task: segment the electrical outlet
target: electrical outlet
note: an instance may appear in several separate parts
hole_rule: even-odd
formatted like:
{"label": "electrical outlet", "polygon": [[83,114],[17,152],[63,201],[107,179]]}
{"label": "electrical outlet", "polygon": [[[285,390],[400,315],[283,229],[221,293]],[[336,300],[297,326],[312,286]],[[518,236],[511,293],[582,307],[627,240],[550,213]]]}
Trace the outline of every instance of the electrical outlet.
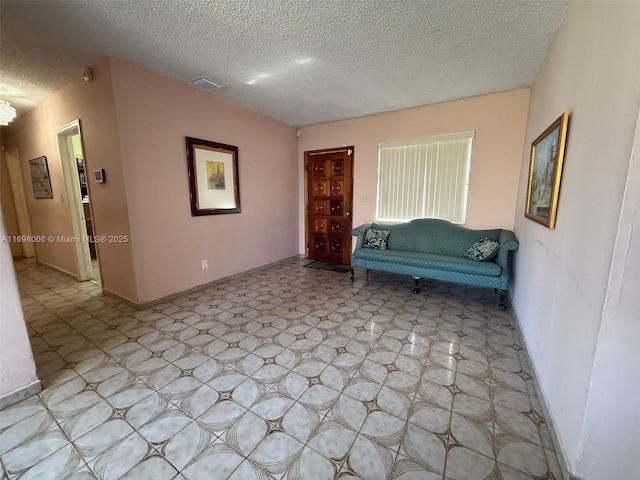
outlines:
{"label": "electrical outlet", "polygon": [[368,194],[363,194],[361,197],[361,201],[366,203],[370,201],[370,198]]}
{"label": "electrical outlet", "polygon": [[202,261],[202,270],[207,270],[208,268],[208,261],[209,260],[205,259],[203,260]]}

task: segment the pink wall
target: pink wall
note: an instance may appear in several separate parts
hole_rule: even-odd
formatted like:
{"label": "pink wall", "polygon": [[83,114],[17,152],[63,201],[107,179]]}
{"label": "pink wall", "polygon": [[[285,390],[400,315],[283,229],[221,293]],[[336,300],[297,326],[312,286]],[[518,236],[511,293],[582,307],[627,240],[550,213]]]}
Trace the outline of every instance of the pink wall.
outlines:
{"label": "pink wall", "polygon": [[[554,421],[570,470],[585,480],[607,478],[639,478],[637,447],[638,425],[637,407],[620,398],[637,399],[640,392],[637,365],[638,337],[632,335],[638,324],[638,310],[614,329],[606,313],[606,298],[612,303],[622,302],[620,289],[607,290],[609,285],[618,283],[611,265],[615,254],[630,262],[636,257],[619,248],[629,248],[630,238],[621,243],[617,238],[620,221],[624,225],[633,224],[633,212],[620,212],[625,188],[638,188],[628,177],[640,99],[640,2],[570,2],[567,13],[533,84],[525,142],[527,146],[564,111],[571,111],[555,230],[550,230],[524,217],[529,160],[527,151],[522,155],[515,229],[520,242],[516,272],[513,305],[527,343],[541,389]],[[595,388],[606,388],[597,395],[609,401],[598,405],[592,418],[586,408]],[[605,368],[596,384],[594,371],[605,357],[616,360],[616,368]],[[593,429],[597,421],[606,422],[611,435],[599,436]],[[628,274],[629,291],[640,292],[640,287]],[[581,462],[590,463],[593,470],[582,469]],[[582,450],[587,437],[592,450]],[[625,297],[631,304],[631,293]]]}
{"label": "pink wall", "polygon": [[[39,381],[37,377],[35,364],[25,322],[9,246],[6,242],[0,242],[0,304],[0,407],[7,406],[31,394],[39,393],[40,389]],[[0,236],[4,236],[6,232],[2,213],[0,211]]]}
{"label": "pink wall", "polygon": [[[472,228],[498,227],[512,229],[513,222],[529,95],[529,91],[524,89],[505,93],[470,98],[434,105],[305,127],[301,129],[301,136],[298,147],[299,164],[303,165],[304,151],[348,145],[354,145],[354,226],[374,219],[377,172],[377,146],[380,141],[405,138],[413,138],[475,130],[476,136],[473,145],[466,226]],[[300,251],[304,253],[304,209],[300,206]],[[304,177],[301,167],[300,184],[300,194],[303,199]]]}
{"label": "pink wall", "polygon": [[[223,100],[116,59],[111,59],[115,105],[124,171],[139,303],[144,303],[227,276],[283,259],[297,254],[298,170],[296,159],[296,137],[294,128],[259,114],[226,104]],[[238,146],[241,206],[242,212],[237,214],[191,217],[186,157],[185,136],[189,136]],[[209,261],[209,270],[200,269],[203,258]]]}
{"label": "pink wall", "polygon": [[[4,152],[0,152],[0,200],[7,233],[8,236],[18,236],[20,235],[14,201],[5,158]],[[10,242],[10,249],[12,256],[22,256],[23,252],[20,243],[14,242]]]}
{"label": "pink wall", "polygon": [[[107,171],[107,183],[100,185],[90,182],[89,186],[92,205],[94,230],[97,235],[130,235],[129,229],[115,113],[113,99],[109,60],[105,59],[94,68],[94,82],[86,83],[80,77],[52,95],[38,106],[18,118],[7,129],[3,129],[3,143],[8,149],[16,147],[23,166],[25,189],[33,235],[71,236],[71,228],[65,193],[61,162],[56,133],[61,127],[76,119],[80,119],[83,138],[85,159],[88,170],[103,168]],[[131,246],[125,243],[98,244],[103,288],[131,300],[137,300],[135,287]],[[49,242],[35,244],[37,260],[74,275],[77,273],[72,246],[64,243]],[[27,161],[43,155],[47,157],[52,183],[54,199],[34,199],[31,187]]]}

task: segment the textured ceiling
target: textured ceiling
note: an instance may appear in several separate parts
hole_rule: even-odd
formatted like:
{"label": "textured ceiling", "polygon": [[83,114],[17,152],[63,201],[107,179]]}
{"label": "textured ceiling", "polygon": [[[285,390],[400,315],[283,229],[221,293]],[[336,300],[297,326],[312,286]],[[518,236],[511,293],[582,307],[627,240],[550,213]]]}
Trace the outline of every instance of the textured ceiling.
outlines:
{"label": "textured ceiling", "polygon": [[81,75],[82,66],[95,64],[102,55],[114,56],[182,82],[205,74],[227,86],[214,94],[294,126],[301,126],[530,86],[566,10],[566,1],[428,0],[385,1],[365,0],[237,0],[223,1],[203,0],[69,1],[1,1],[0,98],[9,100],[21,112],[34,106],[46,96]]}

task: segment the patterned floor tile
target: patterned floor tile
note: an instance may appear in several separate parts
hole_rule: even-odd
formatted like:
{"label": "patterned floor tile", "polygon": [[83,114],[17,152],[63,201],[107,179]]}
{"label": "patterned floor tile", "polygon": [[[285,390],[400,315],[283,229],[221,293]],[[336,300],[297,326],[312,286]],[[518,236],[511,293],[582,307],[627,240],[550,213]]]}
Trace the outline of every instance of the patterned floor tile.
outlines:
{"label": "patterned floor tile", "polygon": [[140,382],[140,380],[131,372],[126,370],[104,380],[90,385],[101,397],[106,398],[115,394]]}
{"label": "patterned floor tile", "polygon": [[9,427],[27,418],[39,413],[43,412],[46,408],[38,396],[34,396],[19,403],[6,408],[0,412],[0,433]]}
{"label": "patterned floor tile", "polygon": [[86,466],[79,453],[69,444],[59,450],[38,463],[23,474],[19,479],[32,480],[55,479],[77,479],[86,478],[84,479],[94,478],[89,468]]}
{"label": "patterned floor tile", "polygon": [[378,443],[386,446],[395,453],[399,447],[407,426],[406,421],[379,410],[374,410],[369,414],[359,433]]}
{"label": "patterned floor tile", "polygon": [[351,397],[345,394],[341,394],[336,400],[332,407],[325,418],[327,419],[331,419],[344,426],[357,432],[360,430],[369,413],[370,405],[364,402]]}
{"label": "patterned floor tile", "polygon": [[331,460],[336,465],[341,465],[348,454],[358,435],[357,432],[344,425],[325,417],[315,430],[312,436],[308,441],[307,445],[327,458]]}
{"label": "patterned floor tile", "polygon": [[295,261],[249,273],[138,311],[102,294],[94,283],[78,283],[50,269],[22,261],[16,264],[24,311],[43,392],[0,413],[0,464],[9,471],[3,478],[114,479],[118,478],[271,480],[360,479],[442,480],[446,479],[560,480],[562,475],[536,391],[521,336],[510,316],[495,309],[496,296],[489,290],[428,281],[421,294],[414,295],[405,277],[373,271],[351,282],[348,275],[303,268],[304,260]]}
{"label": "patterned floor tile", "polygon": [[370,480],[385,480],[390,477],[396,456],[396,452],[383,445],[379,444],[372,440],[361,435],[359,435],[356,439],[344,462],[342,474],[344,478],[358,478]]}
{"label": "patterned floor tile", "polygon": [[[25,472],[53,453],[70,444],[69,440],[62,430],[56,425],[52,425],[46,431],[30,436],[13,448],[0,456],[1,461],[9,476],[11,476]],[[9,447],[9,444],[1,440],[3,448]]]}
{"label": "patterned floor tile", "polygon": [[[69,439],[73,441],[99,426],[113,419],[118,418],[118,416],[114,409],[105,400],[101,400],[83,410],[60,408],[61,404],[58,404],[52,412],[61,427]],[[63,402],[62,406],[67,403]]]}
{"label": "patterned floor tile", "polygon": [[126,436],[121,436],[116,440],[106,442],[97,438],[90,433],[76,441],[75,446],[85,459],[93,472],[100,480],[117,480],[132,469],[141,464],[154,452],[154,448],[139,434],[134,432]]}
{"label": "patterned floor tile", "polygon": [[147,457],[136,465],[123,476],[119,478],[126,480],[138,480],[143,479],[166,480],[174,479],[179,472],[166,460],[162,456],[152,453]]}
{"label": "patterned floor tile", "polygon": [[149,396],[155,393],[155,391],[143,382],[139,382],[125,388],[114,394],[106,398],[106,401],[118,411],[118,412],[123,413],[133,406],[140,402]]}
{"label": "patterned floor tile", "polygon": [[389,478],[395,480],[442,480],[442,474],[421,463],[416,462],[400,454],[397,455],[392,472]]}
{"label": "patterned floor tile", "polygon": [[250,455],[249,458],[265,470],[271,474],[282,474],[291,467],[304,447],[304,444],[297,440],[293,437],[281,431],[274,431],[267,434]]}
{"label": "patterned floor tile", "polygon": [[407,394],[401,391],[392,389],[385,385],[383,385],[377,395],[375,401],[375,406],[385,412],[402,419],[406,420],[410,413],[414,396],[413,392]]}
{"label": "patterned floor tile", "polygon": [[58,426],[53,416],[46,410],[41,410],[36,413],[17,422],[4,429],[0,434],[0,455],[3,455],[10,451],[34,438],[42,435],[51,430],[57,430]]}
{"label": "patterned floor tile", "polygon": [[445,476],[453,480],[489,480],[495,478],[497,468],[495,460],[484,456],[472,450],[462,447],[455,446],[448,451],[446,462]]}
{"label": "patterned floor tile", "polygon": [[194,463],[195,459],[199,458],[203,453],[217,438],[214,434],[201,423],[196,421],[189,424],[183,429],[162,445],[158,447],[158,451],[177,469],[181,471],[186,467]]}
{"label": "patterned floor tile", "polygon": [[208,409],[198,417],[198,421],[204,425],[217,435],[221,435],[245,414],[247,410],[242,406],[231,400],[221,397],[221,400]]}
{"label": "patterned floor tile", "polygon": [[286,473],[282,478],[286,480],[306,480],[310,479],[319,480],[332,480],[335,478],[339,468],[334,462],[320,454],[312,448],[306,447],[302,450]]}
{"label": "patterned floor tile", "polygon": [[244,460],[236,470],[232,474],[229,478],[229,480],[271,480],[274,478],[265,471],[249,460]]}
{"label": "patterned floor tile", "polygon": [[281,419],[294,403],[294,401],[290,398],[277,392],[271,391],[263,396],[249,408],[252,412],[268,421],[276,421],[277,419]]}
{"label": "patterned floor tile", "polygon": [[198,456],[194,457],[182,471],[182,475],[189,480],[220,480],[227,479],[236,468],[244,461],[244,457],[228,445],[220,440],[216,440],[206,447]]}
{"label": "patterned floor tile", "polygon": [[177,433],[189,424],[194,421],[191,417],[181,410],[174,406],[171,406],[161,411],[157,408],[153,416],[141,426],[136,428],[139,433],[150,443],[155,446],[160,445],[172,438]]}
{"label": "patterned floor tile", "polygon": [[68,381],[54,386],[53,386],[40,393],[40,397],[46,406],[51,407],[86,390],[88,382],[78,375]]}

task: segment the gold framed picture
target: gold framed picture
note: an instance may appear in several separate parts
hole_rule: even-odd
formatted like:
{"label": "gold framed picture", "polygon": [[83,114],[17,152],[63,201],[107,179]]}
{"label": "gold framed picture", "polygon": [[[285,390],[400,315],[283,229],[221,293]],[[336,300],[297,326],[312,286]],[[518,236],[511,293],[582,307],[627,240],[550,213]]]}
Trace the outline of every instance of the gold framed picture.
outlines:
{"label": "gold framed picture", "polygon": [[531,152],[525,213],[526,217],[551,229],[555,228],[555,224],[564,154],[569,118],[569,112],[565,112],[557,119],[538,137],[534,141],[531,146]]}

